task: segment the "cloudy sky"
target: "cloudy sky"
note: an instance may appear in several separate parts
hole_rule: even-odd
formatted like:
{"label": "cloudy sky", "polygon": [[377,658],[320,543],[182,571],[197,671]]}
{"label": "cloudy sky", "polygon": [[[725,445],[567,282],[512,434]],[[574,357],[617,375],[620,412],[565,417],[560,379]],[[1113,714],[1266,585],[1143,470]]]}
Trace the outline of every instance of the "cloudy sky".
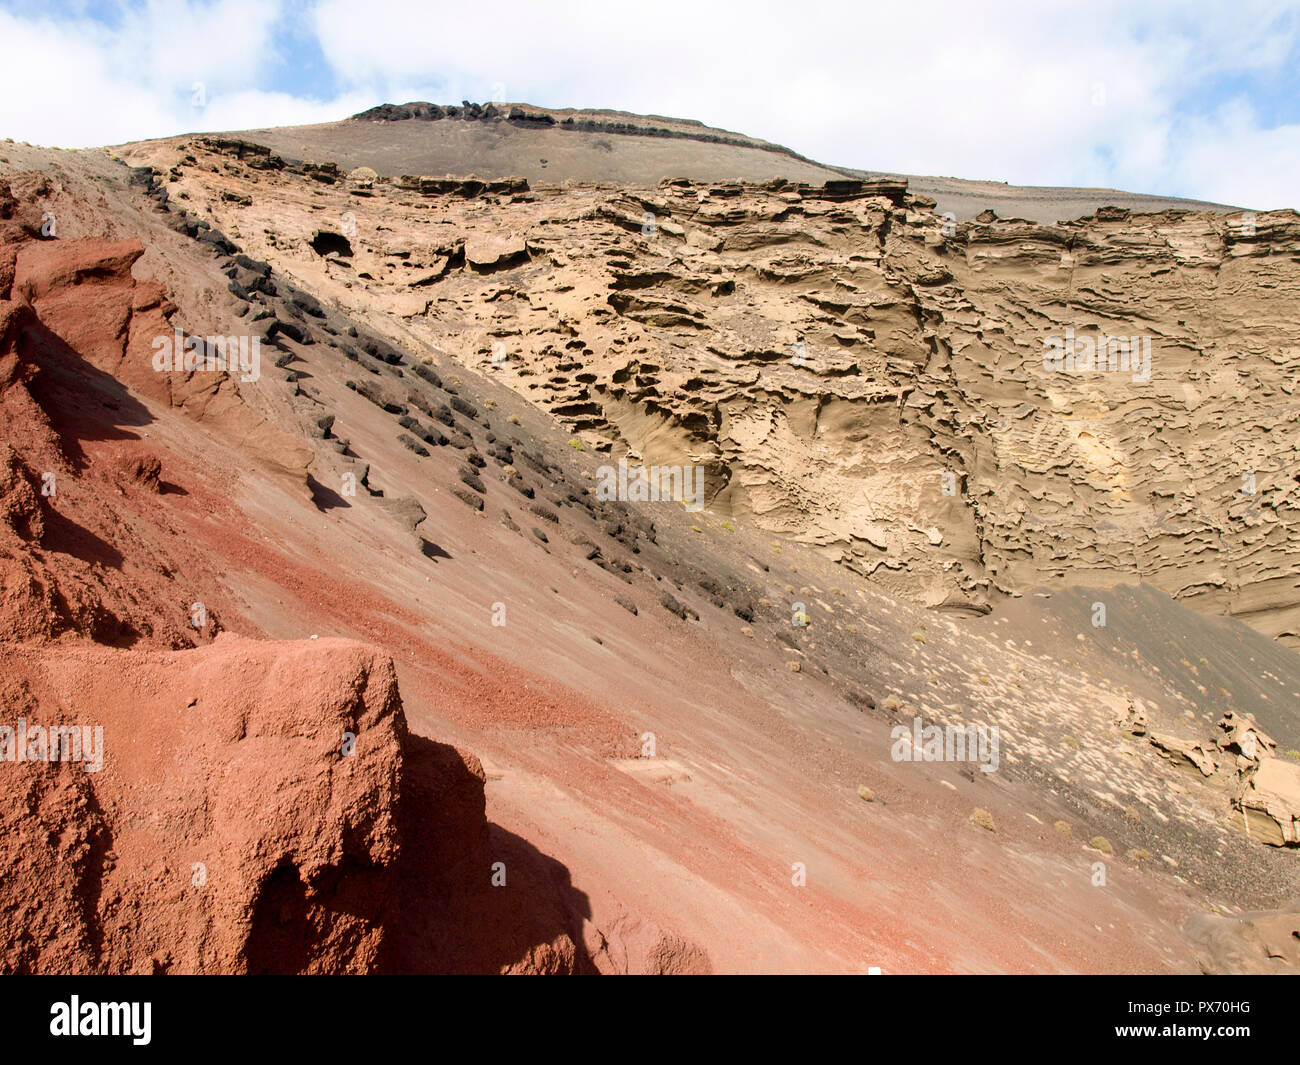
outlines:
{"label": "cloudy sky", "polygon": [[228,0],[118,3],[99,0],[0,0],[0,136],[71,148],[183,133],[334,120],[381,102],[503,99],[546,106],[601,107],[690,118],[778,142],[821,161],[860,168],[1002,180],[1018,184],[1087,185],[1198,198],[1254,208],[1300,207],[1300,0],[1071,0],[909,0],[907,4],[830,0],[810,4],[661,0],[645,5],[604,0],[499,0],[483,5],[425,0]]}

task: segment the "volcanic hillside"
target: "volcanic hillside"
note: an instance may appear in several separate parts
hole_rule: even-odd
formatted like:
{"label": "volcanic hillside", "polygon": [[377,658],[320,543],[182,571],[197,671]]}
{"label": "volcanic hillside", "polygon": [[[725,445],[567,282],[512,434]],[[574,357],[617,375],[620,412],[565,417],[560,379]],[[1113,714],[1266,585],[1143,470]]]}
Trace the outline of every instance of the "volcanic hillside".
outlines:
{"label": "volcanic hillside", "polygon": [[544,108],[510,103],[439,105],[426,102],[381,105],[341,122],[242,131],[228,135],[266,147],[287,160],[330,160],[347,171],[364,165],[391,179],[407,174],[475,174],[488,180],[522,176],[534,184],[574,182],[655,185],[667,178],[688,178],[700,182],[763,182],[776,179],[819,184],[843,178],[908,182],[915,194],[935,199],[937,213],[951,212],[959,219],[969,219],[989,208],[1006,217],[1021,217],[1047,223],[1091,213],[1099,206],[1113,205],[1146,212],[1169,209],[1234,210],[1224,205],[1103,189],[1015,186],[1002,182],[857,170],[814,162],[778,145],[694,121],[605,110]]}
{"label": "volcanic hillside", "polygon": [[[1253,330],[1286,329],[1280,295],[1294,280],[1293,215],[1259,216],[1261,239],[1242,245],[1214,215],[1104,216],[1062,227],[979,221],[946,238],[930,205],[894,181],[543,185],[465,173],[405,180],[284,158],[230,138],[193,137],[96,153],[0,146],[0,404],[4,408],[0,628],[6,724],[101,726],[103,766],[0,760],[0,969],[7,971],[687,972],[1278,971],[1300,965],[1294,862],[1300,822],[1300,658],[1269,631],[1289,631],[1295,578],[1284,485],[1258,463],[1261,502],[1213,543],[1191,519],[1152,548],[1126,494],[1164,495],[1093,460],[1067,427],[1081,396],[1056,396],[992,357],[1017,321],[1060,322],[1058,258],[1077,249],[1075,300],[1095,301],[1111,270],[1148,271],[1146,309],[1168,328],[1208,275],[1227,274]],[[600,498],[601,468],[621,458],[706,466],[706,505]],[[1157,452],[1192,438],[1152,424],[1171,408],[1105,383],[1088,416]],[[1278,397],[1231,403],[1206,383],[1201,409],[1281,463],[1288,425]],[[996,724],[995,762],[926,760],[893,730]],[[158,368],[175,336],[258,340],[256,368]],[[1191,490],[1208,523],[1234,458],[1204,445]],[[1232,570],[1218,601],[1155,577]],[[1237,356],[1280,393],[1290,386],[1272,349]],[[1253,595],[1249,625],[1213,614]],[[1035,445],[1024,421],[1067,435]],[[1138,546],[1175,566],[1139,566]],[[1039,557],[1059,539],[1074,556]]]}

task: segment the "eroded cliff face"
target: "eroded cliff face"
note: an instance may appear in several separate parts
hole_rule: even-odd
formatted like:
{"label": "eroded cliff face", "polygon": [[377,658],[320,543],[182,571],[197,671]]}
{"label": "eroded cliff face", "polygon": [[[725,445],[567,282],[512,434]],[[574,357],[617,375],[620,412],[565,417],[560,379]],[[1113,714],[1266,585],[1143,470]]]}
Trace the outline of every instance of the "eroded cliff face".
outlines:
{"label": "eroded cliff face", "polygon": [[[656,187],[551,186],[398,178],[290,166],[207,139],[134,146],[127,155],[156,166],[171,194],[289,276],[364,316],[378,329],[495,375],[561,420],[587,446],[651,465],[703,465],[708,507],[811,545],[890,592],[945,611],[974,614],[1036,587],[1142,578],[1204,613],[1237,615],[1264,633],[1300,646],[1300,544],[1296,378],[1300,363],[1300,216],[1288,211],[1246,216],[1175,210],[1141,215],[1115,208],[1051,226],[984,215],[956,224],[895,182],[709,184],[670,180]],[[1067,346],[1080,357],[1074,370],[1044,363]],[[1084,354],[1100,345],[1106,369],[1086,368]]]}

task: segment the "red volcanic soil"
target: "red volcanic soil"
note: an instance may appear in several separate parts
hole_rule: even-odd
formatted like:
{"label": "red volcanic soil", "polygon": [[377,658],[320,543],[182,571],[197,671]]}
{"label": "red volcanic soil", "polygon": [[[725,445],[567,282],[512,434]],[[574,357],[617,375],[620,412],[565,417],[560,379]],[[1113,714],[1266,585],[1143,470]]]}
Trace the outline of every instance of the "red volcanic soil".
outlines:
{"label": "red volcanic soil", "polygon": [[[76,186],[42,192],[36,179],[0,201],[0,644],[6,725],[102,727],[103,764],[0,761],[0,970],[52,972],[455,971],[517,972],[900,971],[1193,971],[1198,957],[1178,930],[1203,897],[1189,886],[1117,858],[1106,891],[1089,879],[1095,853],[1052,830],[1055,819],[1081,820],[1048,790],[1017,778],[889,759],[889,720],[852,705],[844,677],[796,653],[675,575],[684,564],[776,582],[836,582],[830,563],[800,551],[768,574],[752,561],[765,542],[738,532],[733,545],[691,549],[690,521],[656,514],[654,535],[635,534],[636,516],[592,511],[571,456],[541,418],[487,383],[466,381],[456,396],[476,413],[455,418],[468,446],[444,445],[423,456],[400,441],[396,421],[348,383],[371,378],[400,392],[418,384],[408,359],[399,378],[348,356],[348,319],[309,316],[316,342],[267,338],[256,382],[216,373],[157,374],[149,363],[154,337],[250,330],[221,273],[233,260],[179,236],[104,159],[93,162],[105,203],[82,207]],[[919,613],[864,588],[850,608],[884,626],[862,677],[880,678],[908,653]],[[538,490],[531,502],[494,460],[480,468],[483,509],[465,503],[463,465],[512,440],[518,477]],[[57,202],[64,238],[38,237],[43,201]],[[974,806],[991,811],[996,833],[970,822]],[[686,607],[681,617],[660,605],[666,589]],[[150,259],[170,285],[139,278]]]}

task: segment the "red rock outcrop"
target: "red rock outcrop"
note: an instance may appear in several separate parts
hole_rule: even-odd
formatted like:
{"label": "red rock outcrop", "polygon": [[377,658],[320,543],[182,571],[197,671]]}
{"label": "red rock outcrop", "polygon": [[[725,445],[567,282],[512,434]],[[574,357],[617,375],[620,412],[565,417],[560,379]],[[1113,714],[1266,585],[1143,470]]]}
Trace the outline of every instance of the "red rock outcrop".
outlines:
{"label": "red rock outcrop", "polygon": [[132,268],[145,250],[139,239],[113,241],[93,240],[28,242],[17,252],[12,293],[16,301],[30,305],[42,325],[96,368],[143,396],[170,404],[242,440],[266,463],[303,479],[311,454],[300,442],[271,426],[244,403],[231,372],[157,370],[153,364],[156,342],[171,342],[179,328],[170,320],[177,310],[158,281],[133,279]]}
{"label": "red rock outcrop", "polygon": [[[0,967],[8,971],[103,972],[367,971],[382,945],[382,879],[391,873],[400,847],[395,819],[405,727],[391,661],[374,649],[344,640],[304,644],[261,643],[224,635],[212,646],[185,652],[130,652],[96,648],[36,648],[7,645],[1,651],[10,729],[25,721],[26,750],[0,730],[0,853],[3,944]],[[18,755],[42,757],[40,728],[79,727],[83,743],[44,752],[65,761],[18,761]]]}

